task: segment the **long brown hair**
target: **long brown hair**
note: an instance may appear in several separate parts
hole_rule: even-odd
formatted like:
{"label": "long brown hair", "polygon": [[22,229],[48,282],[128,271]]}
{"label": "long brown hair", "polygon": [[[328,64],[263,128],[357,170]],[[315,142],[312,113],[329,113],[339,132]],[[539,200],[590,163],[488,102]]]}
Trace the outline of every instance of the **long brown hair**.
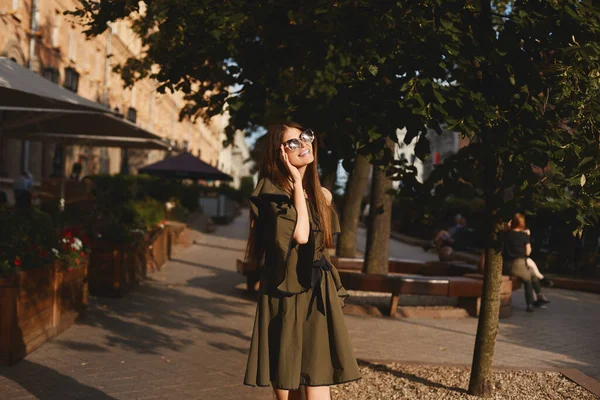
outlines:
{"label": "long brown hair", "polygon": [[520,230],[525,229],[526,225],[525,221],[525,217],[524,215],[520,213],[515,213],[511,221],[511,225],[510,229],[513,230],[522,229]]}
{"label": "long brown hair", "polygon": [[[287,192],[292,197],[291,180],[288,172],[280,155],[280,148],[285,131],[289,128],[296,128],[302,131],[306,130],[303,126],[294,122],[286,122],[269,125],[264,144],[264,150],[260,164],[258,179],[267,178]],[[318,174],[317,162],[317,137],[312,144],[314,160],[306,169],[303,179],[303,185],[310,200],[314,202],[327,248],[333,247],[332,232],[330,216],[330,208],[324,195]],[[250,228],[246,251],[246,261],[253,265],[258,265],[263,258],[266,246],[258,240],[257,227],[257,222],[254,214],[250,210]]]}

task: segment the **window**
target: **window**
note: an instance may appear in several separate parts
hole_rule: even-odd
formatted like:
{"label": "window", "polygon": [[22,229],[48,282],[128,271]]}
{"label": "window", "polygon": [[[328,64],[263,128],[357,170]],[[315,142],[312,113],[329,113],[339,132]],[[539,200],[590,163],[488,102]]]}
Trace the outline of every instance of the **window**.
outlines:
{"label": "window", "polygon": [[137,119],[137,110],[133,107],[129,107],[127,113],[127,119],[132,122],[135,123],[136,123]]}
{"label": "window", "polygon": [[56,14],[54,15],[54,19],[52,29],[51,39],[51,43],[54,48],[58,48],[59,46],[60,25],[61,17],[60,19],[61,13],[57,10],[56,9]]}
{"label": "window", "polygon": [[66,67],[68,68],[65,68],[65,76],[63,85],[66,89],[70,90],[75,93],[77,93],[78,89],[79,77],[79,73],[74,69],[70,67]]}
{"label": "window", "polygon": [[69,47],[68,56],[69,60],[76,61],[76,50],[77,52],[76,45],[77,45],[75,31],[73,27],[69,30]]}
{"label": "window", "polygon": [[183,151],[188,152],[189,150],[189,142],[188,140],[184,140],[183,143]]}
{"label": "window", "polygon": [[20,7],[20,0],[12,0],[12,6],[11,10],[18,10]]}
{"label": "window", "polygon": [[59,79],[60,77],[58,69],[52,67],[48,68],[44,68],[42,76],[54,83],[58,84],[59,83]]}

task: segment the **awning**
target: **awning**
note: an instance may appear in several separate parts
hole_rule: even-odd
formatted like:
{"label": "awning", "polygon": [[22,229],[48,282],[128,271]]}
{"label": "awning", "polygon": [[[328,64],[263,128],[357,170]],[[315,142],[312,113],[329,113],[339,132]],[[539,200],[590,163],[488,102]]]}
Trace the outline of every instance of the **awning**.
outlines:
{"label": "awning", "polygon": [[0,110],[17,111],[24,109],[36,109],[52,110],[56,112],[72,110],[111,112],[107,107],[82,97],[48,80],[28,69],[21,66],[8,58],[0,57]]}
{"label": "awning", "polygon": [[138,173],[142,173],[169,178],[179,178],[198,179],[211,180],[232,181],[233,178],[214,167],[204,162],[190,153],[181,153],[181,154],[171,157],[150,165],[138,169]]}
{"label": "awning", "polygon": [[124,119],[122,115],[114,112],[105,106],[84,98],[68,90],[63,88],[6,58],[0,56],[0,133],[3,137],[24,140],[57,142],[70,145],[72,144],[111,147],[118,147],[168,150],[170,146],[159,137]]}
{"label": "awning", "polygon": [[169,144],[163,141],[160,137],[149,132],[117,115],[111,113],[91,112],[80,111],[71,113],[51,113],[37,112],[32,114],[27,118],[0,122],[0,131],[4,137],[17,139],[57,143],[111,147],[169,150]]}

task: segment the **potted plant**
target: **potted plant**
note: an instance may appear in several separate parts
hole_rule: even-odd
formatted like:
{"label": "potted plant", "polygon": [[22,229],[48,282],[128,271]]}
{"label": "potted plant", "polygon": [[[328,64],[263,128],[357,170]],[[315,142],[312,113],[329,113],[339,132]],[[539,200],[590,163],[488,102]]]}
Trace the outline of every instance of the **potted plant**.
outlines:
{"label": "potted plant", "polygon": [[[68,255],[64,237],[57,235],[57,230],[49,215],[35,209],[6,211],[0,213],[0,224],[3,228],[0,233],[0,305],[0,364],[13,364],[38,347],[70,326],[81,313],[84,299],[85,263],[81,262],[81,254],[86,252],[85,247],[74,240],[70,245],[73,250],[73,243],[79,251],[79,256]],[[80,270],[77,278],[66,276],[66,271],[78,265],[83,266]]]}
{"label": "potted plant", "polygon": [[56,274],[57,286],[55,309],[55,326],[58,334],[73,324],[76,319],[84,313],[87,302],[88,286],[88,282],[87,277],[90,248],[88,236],[83,234],[78,227],[70,227],[62,230],[59,237],[57,248],[52,248],[53,255],[59,260]]}

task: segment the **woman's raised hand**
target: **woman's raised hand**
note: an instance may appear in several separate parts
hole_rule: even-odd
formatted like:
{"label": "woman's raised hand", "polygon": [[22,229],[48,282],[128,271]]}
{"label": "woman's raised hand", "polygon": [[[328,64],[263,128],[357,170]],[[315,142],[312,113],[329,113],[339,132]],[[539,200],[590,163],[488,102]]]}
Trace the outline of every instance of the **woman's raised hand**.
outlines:
{"label": "woman's raised hand", "polygon": [[282,159],[292,179],[293,183],[297,183],[302,181],[302,177],[297,167],[294,166],[290,163],[289,158],[286,152],[285,153],[285,149],[284,145],[281,145],[281,151]]}

